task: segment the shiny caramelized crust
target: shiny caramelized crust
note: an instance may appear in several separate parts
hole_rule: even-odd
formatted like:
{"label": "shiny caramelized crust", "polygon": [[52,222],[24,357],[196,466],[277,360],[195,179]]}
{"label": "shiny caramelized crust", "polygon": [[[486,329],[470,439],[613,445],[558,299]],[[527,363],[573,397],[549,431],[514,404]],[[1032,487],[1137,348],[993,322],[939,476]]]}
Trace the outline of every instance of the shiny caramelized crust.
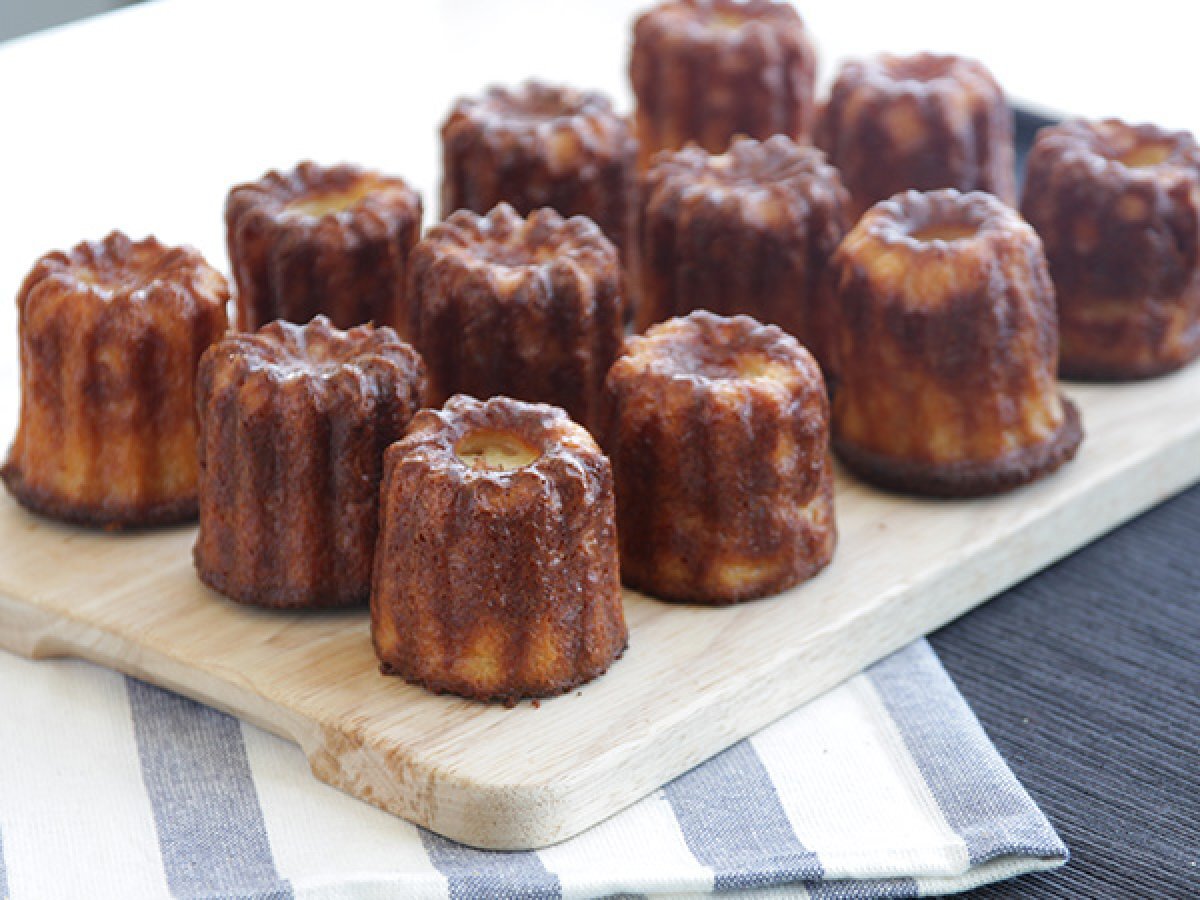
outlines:
{"label": "shiny caramelized crust", "polygon": [[250,332],[277,318],[304,324],[320,313],[329,317],[337,328],[345,328],[369,322],[395,327],[402,318],[408,254],[420,236],[422,205],[420,195],[401,180],[347,165],[324,167],[304,161],[289,173],[269,172],[257,181],[232,188],[225,206],[228,250],[238,291],[238,328]]}
{"label": "shiny caramelized crust", "polygon": [[305,327],[275,321],[254,334],[232,334],[211,348],[202,359],[197,380],[197,399],[201,420],[200,530],[193,555],[203,582],[238,602],[269,607],[330,607],[360,603],[368,599],[377,521],[378,495],[384,449],[399,438],[424,398],[426,386],[423,365],[417,353],[386,327],[360,326],[343,333],[320,315]]}
{"label": "shiny caramelized crust", "polygon": [[624,649],[627,638],[620,588],[610,465],[586,431],[556,408],[498,397],[485,402],[457,395],[440,411],[424,410],[415,417],[404,439],[386,451],[380,532],[371,599],[372,636],[383,670],[438,692],[449,692],[476,699],[508,701],[560,693],[602,674]]}
{"label": "shiny caramelized crust", "polygon": [[492,87],[480,98],[459,99],[442,127],[443,173],[441,204],[443,217],[461,208],[484,214],[503,201],[511,205],[523,216],[546,206],[565,216],[582,215],[592,219],[619,248],[625,241],[636,147],[628,121],[614,112],[610,100],[601,94],[530,81],[515,89]]}
{"label": "shiny caramelized crust", "polygon": [[946,496],[969,496],[1006,490],[1050,472],[1074,455],[1083,434],[1075,407],[1059,394],[1056,378],[1057,338],[1053,292],[1039,238],[1016,213],[991,195],[947,190],[924,194],[909,191],[872,208],[851,231],[832,260],[837,298],[834,335],[837,384],[833,402],[834,446],[845,463],[867,479],[896,490]]}
{"label": "shiny caramelized crust", "polygon": [[21,402],[18,432],[0,475],[15,498],[26,507],[64,520],[113,528],[157,525],[191,519],[196,513],[197,461],[193,387],[197,363],[205,348],[225,331],[229,291],[224,278],[189,247],[165,247],[152,237],[135,243],[116,231],[100,242],[79,244],[68,253],[52,252],[40,258],[18,291]]}
{"label": "shiny caramelized crust", "polygon": [[764,140],[778,133],[806,142],[814,123],[816,54],[802,21],[792,5],[774,0],[667,0],[641,16],[635,23],[630,74],[637,105],[636,128],[639,145],[639,167],[645,169],[656,151],[679,149],[692,140],[711,153],[724,152],[733,136],[740,134]]}
{"label": "shiny caramelized crust", "polygon": [[711,604],[727,604],[779,592],[817,573],[830,561],[836,544],[827,395],[822,375],[811,354],[777,327],[762,325],[745,316],[726,318],[699,311],[651,328],[644,336],[631,338],[606,380],[610,412],[603,443],[612,461],[616,483],[622,577],[628,585],[665,599]]}
{"label": "shiny caramelized crust", "polygon": [[701,308],[724,314],[744,313],[784,328],[821,357],[819,336],[827,330],[823,317],[828,304],[827,263],[846,232],[849,200],[837,172],[815,148],[800,146],[782,135],[763,142],[737,138],[725,154],[713,156],[695,146],[659,156],[645,178],[637,231],[638,331],[662,320]]}
{"label": "shiny caramelized crust", "polygon": [[1040,130],[1028,160],[1021,210],[1042,237],[1056,290],[1061,338],[1060,371],[1066,377],[1115,380],[1149,377],[1177,369],[1200,355],[1200,149],[1190,134],[1112,120],[1097,122],[1076,121]]}
{"label": "shiny caramelized crust", "polygon": [[550,403],[564,408],[572,418],[588,427],[593,425],[605,375],[620,347],[623,316],[617,251],[593,222],[580,216],[565,219],[550,209],[537,210],[525,220],[504,203],[482,217],[467,211],[456,212],[446,222],[433,226],[411,255],[409,336],[428,364],[436,404],[458,392],[482,398],[503,394],[527,401]]}
{"label": "shiny caramelized crust", "polygon": [[1000,86],[982,64],[962,57],[920,54],[909,57],[886,56],[843,64],[820,115],[814,140],[839,170],[853,200],[855,219],[875,203],[906,189],[929,190],[944,188],[987,191],[1012,205],[1016,198],[1012,115]]}

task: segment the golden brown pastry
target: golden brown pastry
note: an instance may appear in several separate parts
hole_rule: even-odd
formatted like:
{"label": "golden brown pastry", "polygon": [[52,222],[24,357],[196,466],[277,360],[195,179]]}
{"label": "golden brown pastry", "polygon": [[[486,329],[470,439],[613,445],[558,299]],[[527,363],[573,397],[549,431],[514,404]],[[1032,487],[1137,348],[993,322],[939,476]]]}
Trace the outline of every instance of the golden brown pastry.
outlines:
{"label": "golden brown pastry", "polygon": [[367,601],[377,527],[378,496],[384,450],[399,437],[424,398],[426,384],[421,358],[389,328],[366,325],[340,332],[322,315],[304,327],[277,320],[254,334],[232,334],[213,346],[202,359],[197,380],[197,400],[201,419],[200,468],[200,528],[194,553],[200,580],[233,600],[258,606],[296,608],[345,606]]}
{"label": "golden brown pastry", "polygon": [[1055,374],[1058,347],[1053,293],[1040,240],[1029,225],[993,195],[945,190],[928,193],[908,192],[873,207],[849,233],[832,261],[837,299],[834,340],[838,384],[833,403],[834,446],[845,464],[868,480],[897,491],[944,496],[969,496],[1004,491],[1049,473],[1074,456],[1083,434],[1076,407],[1060,394]]}
{"label": "golden brown pastry", "polygon": [[798,145],[780,134],[762,143],[746,138],[735,139],[728,152],[713,156],[695,146],[657,157],[644,182],[638,222],[637,286],[639,301],[635,320],[639,331],[656,322],[700,308],[724,314],[742,313],[783,328],[807,346],[823,361],[820,335],[828,330],[823,321],[828,304],[827,264],[847,229],[849,200],[837,172],[817,149]]}
{"label": "golden brown pastry", "polygon": [[1013,116],[1000,86],[981,63],[961,57],[921,54],[905,57],[888,55],[844,64],[819,115],[815,141],[839,170],[853,201],[855,219],[875,203],[906,189],[928,190],[950,188],[991,192],[1010,205],[1016,201],[1014,158]]}
{"label": "golden brown pastry", "polygon": [[636,131],[639,144],[639,168],[644,169],[658,150],[678,150],[691,140],[711,153],[723,153],[733,136],[740,134],[764,140],[778,133],[806,142],[814,123],[816,54],[800,16],[790,4],[773,0],[667,0],[639,17],[634,27],[630,74],[636,101]]}
{"label": "golden brown pastry", "polygon": [[805,348],[775,326],[764,326],[745,316],[726,318],[700,311],[652,327],[644,336],[632,338],[609,374],[606,386],[610,412],[602,441],[615,470],[622,579],[631,586],[664,599],[725,605],[775,593],[813,576],[830,561],[836,545],[827,393],[819,367]]}
{"label": "golden brown pastry", "polygon": [[435,692],[449,692],[476,699],[507,701],[558,694],[600,675],[620,655],[628,641],[619,582],[611,471],[607,460],[587,432],[554,407],[498,397],[485,402],[457,395],[441,411],[424,410],[415,417],[404,439],[387,450],[381,498],[381,530],[371,598],[373,641],[385,674],[398,674]]}
{"label": "golden brown pastry", "polygon": [[1096,122],[1076,121],[1041,129],[1028,159],[1021,211],[1042,237],[1056,291],[1061,339],[1060,372],[1065,377],[1110,380],[1145,378],[1177,369],[1200,355],[1200,149],[1190,134],[1111,120]]}
{"label": "golden brown pastry", "polygon": [[394,326],[403,319],[407,256],[420,236],[422,205],[420,195],[400,179],[346,165],[327,167],[304,161],[289,173],[269,172],[257,181],[237,186],[229,192],[225,209],[228,251],[237,287],[238,328],[250,332],[273,320],[282,319],[302,324],[319,314],[327,315],[335,326],[342,329],[369,322]]}
{"label": "golden brown pastry", "polygon": [[624,246],[637,145],[627,121],[615,113],[608,98],[596,92],[585,92],[532,80],[515,89],[492,87],[480,98],[460,98],[442,126],[443,174],[441,204],[443,218],[461,208],[484,214],[503,201],[523,216],[545,206],[565,216],[581,215],[592,219],[618,248]]}
{"label": "golden brown pastry", "polygon": [[580,216],[564,219],[552,209],[541,209],[524,219],[503,203],[484,216],[461,210],[427,232],[412,254],[408,334],[427,362],[435,404],[458,392],[481,398],[502,394],[526,401],[550,403],[564,408],[576,422],[592,427],[605,375],[621,344],[623,319],[620,270],[616,250],[593,222]]}
{"label": "golden brown pastry", "polygon": [[165,247],[152,237],[136,242],[115,231],[102,241],[81,243],[68,252],[50,252],[38,261],[18,291],[21,403],[17,435],[1,474],[13,497],[28,508],[68,521],[114,528],[157,525],[186,520],[196,515],[197,465],[193,388],[197,362],[203,350],[226,330],[229,290],[224,278],[189,247]]}

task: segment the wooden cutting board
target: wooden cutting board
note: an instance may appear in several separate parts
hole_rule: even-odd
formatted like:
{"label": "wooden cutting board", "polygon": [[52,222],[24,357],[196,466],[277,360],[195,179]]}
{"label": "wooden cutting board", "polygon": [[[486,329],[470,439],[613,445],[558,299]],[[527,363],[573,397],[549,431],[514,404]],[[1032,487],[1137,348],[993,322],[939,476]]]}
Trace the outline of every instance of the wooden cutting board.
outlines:
{"label": "wooden cutting board", "polygon": [[665,604],[627,592],[631,647],[606,676],[566,696],[510,709],[439,696],[377,673],[365,610],[313,615],[259,611],[238,607],[203,587],[192,573],[193,527],[136,535],[109,535],[60,526],[25,513],[4,495],[0,500],[0,646],[31,657],[76,656],[128,673],[218,707],[299,743],[319,779],[453,839],[488,848],[533,848],[560,841],[613,814],[671,779],[888,654],[1200,479],[1200,369],[1199,365],[1179,375],[1128,387],[1068,386],[1083,412],[1087,438],[1078,459],[1057,475],[1007,496],[976,501],[924,501],[884,494],[839,474],[837,504],[841,541],[834,563],[818,579],[777,597],[732,608],[709,609]]}

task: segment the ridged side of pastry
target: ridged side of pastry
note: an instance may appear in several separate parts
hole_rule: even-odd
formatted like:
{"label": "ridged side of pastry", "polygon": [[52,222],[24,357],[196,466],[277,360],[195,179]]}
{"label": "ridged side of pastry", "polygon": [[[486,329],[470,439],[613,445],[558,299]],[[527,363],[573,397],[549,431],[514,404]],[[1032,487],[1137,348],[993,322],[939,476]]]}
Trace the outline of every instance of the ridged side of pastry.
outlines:
{"label": "ridged side of pastry", "polygon": [[1006,490],[1053,470],[1072,456],[1082,436],[1077,411],[1059,392],[1056,376],[1057,338],[1053,292],[1039,238],[1015,212],[991,195],[948,190],[929,193],[908,192],[874,207],[849,233],[835,256],[837,390],[833,402],[834,442],[841,459],[870,480],[899,490],[957,496]]}
{"label": "ridged side of pastry", "polygon": [[746,317],[723,318],[702,311],[652,327],[644,336],[633,338],[609,374],[607,388],[610,410],[602,441],[614,467],[623,581],[658,598],[709,604],[728,604],[779,592],[817,574],[831,560],[836,543],[827,392],[819,369],[809,352],[775,326],[763,326]]}
{"label": "ridged side of pastry", "polygon": [[387,327],[360,326],[340,333],[322,316],[305,327],[276,321],[253,335],[232,334],[205,354],[199,370],[197,397],[201,421],[200,529],[193,555],[202,581],[237,602],[270,607],[323,607],[351,605],[367,601],[377,528],[378,493],[384,450],[399,437],[424,398],[425,383],[421,359]]}
{"label": "ridged side of pastry", "polygon": [[52,252],[39,260],[18,291],[21,402],[17,434],[2,473],[9,490],[27,507],[68,521],[114,528],[160,525],[190,519],[196,514],[197,464],[193,385],[197,363],[203,351],[225,331],[229,291],[224,279],[191,248],[168,248],[151,238],[135,243],[116,231],[101,242],[81,243],[68,253]]}
{"label": "ridged side of pastry", "polygon": [[[623,651],[628,635],[621,602],[611,474],[608,462],[587,433],[555,408],[498,398],[483,403],[461,395],[450,400],[442,411],[424,410],[416,416],[404,440],[388,450],[382,491],[381,531],[372,596],[372,636],[384,673],[397,674],[434,691],[505,702],[560,693],[602,674]],[[524,464],[514,467],[475,465],[460,456],[472,434],[528,454]]]}
{"label": "ridged side of pastry", "polygon": [[702,308],[725,315],[747,314],[763,322],[778,325],[801,341],[824,363],[825,316],[829,302],[827,264],[848,228],[849,198],[836,171],[818,151],[777,135],[764,142],[737,138],[726,153],[714,157],[695,146],[658,158],[644,180],[639,216],[636,280],[639,299],[635,322],[639,331],[657,322]]}
{"label": "ridged side of pastry", "polygon": [[658,151],[678,149],[693,141],[711,153],[722,153],[736,134],[764,140],[779,133],[805,142],[814,126],[816,53],[800,17],[790,4],[768,0],[667,0],[642,15],[635,23],[629,75],[636,99],[636,130],[639,143],[639,168],[645,169]]}
{"label": "ridged side of pastry", "polygon": [[319,315],[327,315],[339,329],[366,323],[399,326],[404,318],[404,296],[408,255],[420,235],[422,204],[419,194],[399,178],[387,177],[349,165],[326,167],[303,161],[291,173],[269,172],[257,181],[233,187],[228,196],[225,209],[228,250],[238,291],[238,328],[250,332],[277,318],[302,324]]}
{"label": "ridged side of pastry", "polygon": [[1020,211],[1042,236],[1055,287],[1061,339],[1060,370],[1065,377],[1105,380],[1120,380],[1150,377],[1178,369],[1200,355],[1200,150],[1191,134],[1109,120],[1101,122],[1076,121],[1041,129],[1029,157]]}
{"label": "ridged side of pastry", "polygon": [[884,55],[874,59],[848,61],[840,70],[820,115],[814,139],[838,169],[852,197],[854,219],[874,204],[909,188],[924,191],[947,188],[990,192],[1011,205],[1016,201],[1013,114],[999,85],[982,64],[962,57],[919,54],[908,57]]}
{"label": "ridged side of pastry", "polygon": [[433,226],[411,255],[409,335],[428,365],[434,403],[440,403],[457,392],[485,398],[500,394],[527,401],[547,403],[564,408],[574,420],[591,428],[596,421],[604,377],[622,341],[623,303],[617,251],[594,224],[581,216],[563,220],[555,211],[543,208],[524,220],[504,203],[484,216],[460,210],[443,223]]}
{"label": "ridged side of pastry", "polygon": [[492,87],[482,97],[459,99],[442,126],[443,174],[441,204],[443,218],[462,208],[484,215],[499,203],[507,203],[524,216],[546,206],[566,217],[578,215],[589,217],[619,249],[626,243],[636,146],[629,123],[614,112],[610,101],[601,94],[530,81],[515,89]]}

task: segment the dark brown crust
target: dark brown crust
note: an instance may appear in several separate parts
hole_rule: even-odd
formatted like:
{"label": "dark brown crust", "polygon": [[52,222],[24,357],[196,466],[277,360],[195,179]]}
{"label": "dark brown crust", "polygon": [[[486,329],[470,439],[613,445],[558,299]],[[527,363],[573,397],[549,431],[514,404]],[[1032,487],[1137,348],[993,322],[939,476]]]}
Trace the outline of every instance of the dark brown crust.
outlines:
{"label": "dark brown crust", "polygon": [[483,398],[499,394],[560,406],[587,428],[595,424],[605,374],[619,350],[623,331],[623,304],[617,251],[593,222],[580,216],[564,219],[552,209],[541,209],[523,219],[504,203],[482,217],[468,211],[455,212],[447,221],[432,227],[411,255],[410,310],[407,332],[428,363],[433,401],[438,404],[457,392]]}
{"label": "dark brown crust", "polygon": [[[1099,122],[1073,121],[1040,130],[1029,157],[1021,211],[1042,236],[1057,294],[1061,340],[1060,372],[1064,377],[1108,381],[1148,378],[1176,370],[1200,355],[1200,149],[1190,134],[1108,120]],[[1156,164],[1133,168],[1122,161],[1129,153],[1159,148],[1166,156]]]}
{"label": "dark brown crust", "polygon": [[[632,338],[606,380],[609,414],[603,441],[614,467],[623,580],[628,584],[659,598],[713,605],[730,604],[776,593],[817,574],[832,558],[836,542],[831,461],[828,454],[829,414],[824,380],[811,354],[777,327],[762,325],[745,316],[726,318],[701,311],[653,327],[642,337]],[[767,374],[758,378],[738,368],[739,360],[749,360]]]}
{"label": "dark brown crust", "polygon": [[33,512],[68,523],[114,530],[132,530],[157,527],[193,521],[197,514],[197,502],[194,497],[157,504],[121,504],[105,502],[96,506],[78,504],[48,491],[29,487],[25,482],[19,469],[7,463],[0,471],[0,476],[11,495],[24,507]]}
{"label": "dark brown crust", "polygon": [[416,352],[386,327],[359,326],[342,333],[320,315],[304,327],[278,320],[254,334],[233,334],[212,347],[202,359],[197,380],[197,404],[201,421],[200,460],[200,528],[193,556],[202,581],[238,602],[264,607],[307,608],[346,606],[367,601],[377,527],[378,492],[384,449],[399,437],[427,393],[423,364]]}
{"label": "dark brown crust", "polygon": [[[421,196],[402,180],[347,165],[324,167],[303,161],[291,173],[269,172],[257,181],[233,187],[225,205],[228,250],[237,287],[238,328],[250,332],[277,318],[303,324],[318,314],[326,315],[342,329],[369,322],[397,327],[403,318],[407,257],[420,235],[422,208]],[[337,193],[358,191],[364,194],[347,209],[313,216],[289,212],[289,205]]]}
{"label": "dark brown crust", "polygon": [[[1038,236],[1013,210],[991,195],[948,190],[929,193],[908,192],[873,207],[848,234],[833,261],[837,298],[834,334],[837,384],[833,401],[835,446],[860,469],[916,492],[923,484],[939,495],[997,490],[1050,470],[1039,463],[1044,452],[1059,464],[1073,452],[1072,429],[1065,423],[1073,413],[1060,403],[1056,378],[1057,344],[1053,292]],[[964,229],[958,238],[932,237],[930,229]]]}
{"label": "dark brown crust", "polygon": [[1013,115],[996,80],[979,62],[961,57],[920,54],[909,57],[883,55],[874,59],[844,63],[820,112],[814,140],[840,171],[853,200],[853,216],[857,218],[875,203],[906,189],[929,190],[948,188],[988,191],[1011,205],[1016,201],[1013,128]]}
{"label": "dark brown crust", "polygon": [[639,168],[645,169],[656,151],[679,149],[691,140],[712,153],[724,152],[733,136],[740,134],[764,140],[778,133],[807,142],[815,116],[816,53],[800,17],[790,4],[765,0],[667,0],[636,19],[629,73],[637,102],[636,127],[639,144]]}
{"label": "dark brown crust", "polygon": [[848,229],[849,198],[837,173],[820,152],[779,135],[761,143],[738,137],[724,155],[713,157],[695,145],[657,158],[643,182],[638,223],[637,283],[639,296],[636,329],[702,308],[724,315],[745,314],[784,329],[812,350],[822,364],[826,362],[820,337],[828,329],[823,320],[829,303],[826,265]]}
{"label": "dark brown crust", "polygon": [[[559,694],[603,673],[625,648],[628,636],[622,608],[610,465],[588,434],[556,408],[498,397],[483,403],[462,395],[452,398],[441,411],[424,410],[415,417],[404,439],[387,450],[381,499],[380,534],[371,599],[373,641],[384,671],[432,689],[477,699],[506,701]],[[480,430],[515,436],[541,455],[534,461],[516,470],[481,470],[464,464],[455,450],[463,437]]]}
{"label": "dark brown crust", "polygon": [[580,215],[592,219],[618,248],[625,246],[636,149],[629,122],[615,113],[608,98],[596,92],[585,92],[532,80],[514,89],[492,87],[480,98],[460,98],[442,126],[443,174],[440,209],[444,218],[460,208],[484,214],[503,201],[524,217],[546,206],[566,217]]}
{"label": "dark brown crust", "polygon": [[1023,449],[1011,456],[992,462],[963,462],[942,465],[900,460],[854,447],[834,439],[834,448],[840,460],[854,473],[877,486],[900,493],[947,498],[969,498],[1006,492],[1050,474],[1074,457],[1083,439],[1082,421],[1077,406],[1064,395],[1062,399],[1064,419],[1059,431],[1047,442]]}
{"label": "dark brown crust", "polygon": [[225,330],[229,291],[224,279],[191,247],[166,247],[151,237],[137,243],[115,231],[102,241],[81,243],[68,252],[51,252],[39,260],[18,291],[21,386],[21,407],[17,435],[0,474],[12,494],[26,508],[70,522],[114,529],[148,527],[188,520],[196,511],[196,466],[193,385],[196,364],[203,350]]}

